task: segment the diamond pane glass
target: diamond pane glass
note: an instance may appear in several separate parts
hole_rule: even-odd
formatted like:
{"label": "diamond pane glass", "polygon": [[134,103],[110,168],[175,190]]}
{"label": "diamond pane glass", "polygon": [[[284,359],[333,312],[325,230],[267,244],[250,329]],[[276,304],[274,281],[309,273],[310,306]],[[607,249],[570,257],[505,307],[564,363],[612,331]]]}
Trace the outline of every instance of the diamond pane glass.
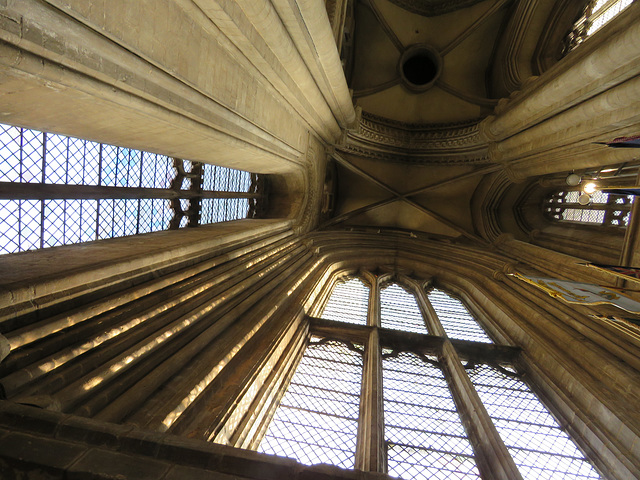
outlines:
{"label": "diamond pane glass", "polygon": [[249,203],[248,199],[238,198],[204,198],[201,202],[201,224],[207,224],[242,219],[247,217],[249,207]]}
{"label": "diamond pane glass", "polygon": [[68,137],[54,134],[45,134],[45,143],[46,147],[45,158],[45,172],[44,179],[45,183],[58,184],[63,184],[67,183],[67,165],[68,143]]}
{"label": "diamond pane glass", "polygon": [[64,183],[72,185],[82,185],[84,181],[84,171],[85,149],[85,141],[75,138],[67,137],[67,150],[66,154],[68,159],[67,164],[68,175]]}
{"label": "diamond pane glass", "polygon": [[84,148],[84,178],[83,185],[98,185],[99,183],[100,156],[101,146],[99,143],[89,141],[85,141]]}
{"label": "diamond pane glass", "polygon": [[257,451],[293,458],[304,464],[309,465],[323,463],[331,464],[346,468],[354,468],[362,369],[362,359],[360,355],[339,342],[328,342],[321,345],[309,345],[278,408],[266,434]]}
{"label": "diamond pane glass", "polygon": [[20,218],[20,200],[0,200],[0,248],[2,253],[12,253],[21,251],[20,246],[20,236],[19,232]]}
{"label": "diamond pane glass", "polygon": [[369,293],[369,288],[365,286],[361,280],[354,278],[346,281],[339,281],[335,286],[321,316],[326,319],[350,323],[365,325],[367,324],[367,317]]}
{"label": "diamond pane glass", "polygon": [[[0,124],[0,182],[43,184],[74,185],[76,189],[70,192],[68,199],[21,200],[6,199],[2,204],[0,219],[3,223],[0,233],[0,253],[12,253],[27,250],[151,232],[167,229],[173,214],[169,200],[158,198],[99,198],[101,194],[92,189],[76,188],[85,186],[115,187],[122,188],[169,189],[177,174],[172,157],[65,136]],[[222,198],[202,200],[203,220],[199,223],[210,223],[247,218],[250,200],[242,198]],[[251,173],[208,165],[206,169],[211,186],[221,190],[247,192],[251,184]],[[193,162],[182,159],[185,172],[192,172]],[[136,195],[154,197],[154,191],[136,191]],[[179,199],[183,210],[189,210],[189,200]],[[42,198],[40,191],[34,186],[34,198]],[[180,227],[187,226],[188,218],[182,217]],[[196,206],[202,201],[197,197],[192,203]],[[184,179],[183,184],[191,185],[191,179]],[[166,191],[158,191],[158,196],[166,196]]]}
{"label": "diamond pane glass", "polygon": [[460,300],[454,298],[442,291],[437,289],[433,289],[428,293],[428,298],[440,321],[446,333],[449,338],[474,341],[479,342],[492,343],[492,341],[465,307]]}
{"label": "diamond pane glass", "polygon": [[203,189],[206,191],[243,192],[248,192],[251,182],[250,177],[251,173],[229,168],[205,164],[203,170],[204,170],[203,179]]}
{"label": "diamond pane glass", "polygon": [[483,403],[525,480],[529,480],[562,478],[571,480],[596,478],[600,477],[569,437],[536,396],[523,381],[508,375],[493,367],[483,365],[467,371]]}
{"label": "diamond pane glass", "polygon": [[[38,183],[42,181],[42,169],[43,137],[43,133],[36,131],[25,129],[20,129],[22,137],[20,154],[21,158],[21,181],[29,183]],[[0,124],[0,129],[7,127]],[[0,163],[2,163],[3,159],[0,159]]]}
{"label": "diamond pane glass", "polygon": [[609,7],[605,9],[601,9],[607,2],[600,0],[598,0],[592,11],[593,15],[590,19],[590,24],[587,30],[587,35],[591,35],[601,28],[631,4],[634,0],[621,0],[609,5]]}
{"label": "diamond pane glass", "polygon": [[567,192],[561,191],[553,194],[547,200],[545,211],[548,216],[555,220],[575,222],[596,225],[618,226],[623,227],[628,225],[630,209],[635,197],[628,195],[620,195],[605,193],[601,191],[597,191],[592,194],[590,204],[585,206],[578,203],[578,199],[582,191],[571,191]]}
{"label": "diamond pane glass", "polygon": [[408,292],[397,284],[392,284],[380,290],[381,326],[387,328],[411,332],[426,334],[428,333],[421,313],[414,295]]}
{"label": "diamond pane glass", "polygon": [[21,165],[21,147],[22,141],[21,128],[5,125],[1,125],[0,132],[0,181],[5,182],[16,182],[20,181]]}
{"label": "diamond pane glass", "polygon": [[65,200],[46,200],[44,203],[44,228],[43,245],[47,247],[62,245],[64,245],[65,233]]}
{"label": "diamond pane glass", "polygon": [[443,373],[439,368],[423,361],[413,353],[405,353],[383,360],[385,438],[388,455],[388,474],[406,479],[480,479],[473,455],[473,449],[467,437]]}
{"label": "diamond pane glass", "polygon": [[20,222],[19,220],[20,235],[19,239],[20,243],[18,252],[40,248],[41,242],[41,224],[42,206],[43,202],[39,200],[18,200],[19,206]]}

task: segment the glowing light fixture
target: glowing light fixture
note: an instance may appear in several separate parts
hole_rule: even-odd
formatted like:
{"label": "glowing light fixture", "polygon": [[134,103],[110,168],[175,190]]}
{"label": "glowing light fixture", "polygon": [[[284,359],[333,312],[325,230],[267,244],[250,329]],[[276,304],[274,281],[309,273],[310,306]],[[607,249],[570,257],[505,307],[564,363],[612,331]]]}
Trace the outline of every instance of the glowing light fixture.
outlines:
{"label": "glowing light fixture", "polygon": [[588,194],[593,194],[597,190],[597,186],[595,183],[591,182],[586,184],[585,184],[583,188],[583,191]]}

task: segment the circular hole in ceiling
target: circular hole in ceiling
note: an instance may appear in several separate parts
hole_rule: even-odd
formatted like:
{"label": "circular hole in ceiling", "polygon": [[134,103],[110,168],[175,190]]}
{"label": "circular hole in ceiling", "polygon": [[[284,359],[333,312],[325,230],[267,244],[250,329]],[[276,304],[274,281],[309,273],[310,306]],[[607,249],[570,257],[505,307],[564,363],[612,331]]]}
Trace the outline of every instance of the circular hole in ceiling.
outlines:
{"label": "circular hole in ceiling", "polygon": [[415,92],[421,92],[426,90],[433,85],[440,75],[442,68],[442,59],[436,50],[429,45],[421,44],[410,46],[402,55],[399,64],[399,73],[406,87]]}

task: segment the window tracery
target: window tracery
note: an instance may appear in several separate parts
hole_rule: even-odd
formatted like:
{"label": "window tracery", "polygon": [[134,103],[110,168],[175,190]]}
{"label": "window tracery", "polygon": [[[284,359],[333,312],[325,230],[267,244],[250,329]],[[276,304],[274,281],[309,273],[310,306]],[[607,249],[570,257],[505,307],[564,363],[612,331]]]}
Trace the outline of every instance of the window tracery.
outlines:
{"label": "window tracery", "polygon": [[[332,338],[324,342],[331,345],[341,334],[351,342],[360,335],[362,350],[337,343],[338,348],[363,357],[357,367],[363,372],[357,436],[350,430],[347,450],[345,439],[337,435],[336,447],[341,453],[324,455],[320,461],[348,468],[365,464],[359,457],[372,454],[372,450],[357,446],[364,439],[378,438],[374,431],[381,429],[379,452],[384,458],[377,470],[407,479],[455,478],[468,479],[488,478],[478,459],[487,435],[493,435],[513,457],[499,460],[519,470],[523,478],[599,478],[598,474],[522,379],[514,366],[514,357],[495,357],[490,354],[492,340],[461,301],[440,289],[423,290],[400,281],[392,283],[377,278],[371,288],[375,294],[370,297],[374,305],[360,307],[360,313],[367,311],[370,318],[365,328],[352,326],[340,319],[338,301],[332,299]],[[317,441],[302,440],[292,447],[292,439],[283,439],[282,444],[293,450],[285,453],[284,447],[274,445],[274,435],[268,434],[259,450],[299,458],[304,463],[314,463],[309,453],[302,453],[308,446],[320,452]],[[460,419],[478,415],[478,404],[484,405],[483,417],[491,426],[474,424],[468,432]],[[309,359],[302,361],[301,375],[317,376],[320,383],[332,377],[308,365]],[[331,432],[307,434],[295,429],[292,438],[331,440]],[[315,411],[330,408],[331,399],[323,399],[305,406],[303,401],[296,407]],[[286,414],[291,402],[283,401],[283,413],[276,413],[277,422],[284,416],[289,423],[303,424],[302,418]],[[321,388],[334,394],[342,378],[337,374],[335,386],[331,381]],[[428,336],[425,324],[431,331],[446,332],[447,337]],[[393,310],[394,322],[385,321],[385,308]],[[366,290],[360,297],[368,297],[368,287],[360,280],[356,283]],[[293,377],[294,393],[298,387],[297,370]],[[311,335],[323,335],[315,330],[311,322]],[[348,306],[344,311],[346,319],[351,314]],[[352,452],[348,461],[344,457],[346,451]],[[452,347],[444,345],[448,336]],[[323,394],[318,392],[314,398],[321,399]],[[308,349],[316,348],[314,339]],[[307,422],[313,424],[314,412]],[[410,321],[401,318],[405,314]]]}
{"label": "window tracery", "polygon": [[263,178],[247,172],[169,157],[153,153],[7,125],[0,125],[0,254],[19,252],[49,247],[206,224],[254,216]]}
{"label": "window tracery", "polygon": [[632,204],[635,196],[611,194],[598,191],[591,195],[591,202],[587,205],[583,205],[577,202],[582,192],[577,190],[561,191],[552,194],[545,200],[544,213],[551,220],[590,225],[598,225],[618,227],[626,227],[629,223]]}
{"label": "window tracery", "polygon": [[630,5],[632,4],[634,0],[591,0],[585,7],[583,14],[576,22],[573,28],[566,38],[565,54],[574,49],[601,28],[608,23]]}
{"label": "window tracery", "polygon": [[366,325],[367,321],[367,315],[369,290],[359,278],[353,278],[348,280],[341,280],[337,282],[332,291],[329,299],[322,313],[322,317],[326,319]]}
{"label": "window tracery", "polygon": [[381,322],[381,327],[410,332],[426,334],[428,333],[421,313],[415,298],[412,294],[396,283],[392,283],[383,287],[380,292]]}

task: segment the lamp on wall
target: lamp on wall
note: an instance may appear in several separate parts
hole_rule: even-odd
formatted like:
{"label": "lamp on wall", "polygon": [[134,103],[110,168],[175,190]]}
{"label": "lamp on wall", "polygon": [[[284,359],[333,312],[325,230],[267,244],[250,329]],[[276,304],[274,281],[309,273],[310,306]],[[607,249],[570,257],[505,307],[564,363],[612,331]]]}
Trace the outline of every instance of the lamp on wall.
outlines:
{"label": "lamp on wall", "polygon": [[565,180],[566,184],[573,187],[578,185],[582,182],[582,177],[579,175],[572,172],[567,176]]}

